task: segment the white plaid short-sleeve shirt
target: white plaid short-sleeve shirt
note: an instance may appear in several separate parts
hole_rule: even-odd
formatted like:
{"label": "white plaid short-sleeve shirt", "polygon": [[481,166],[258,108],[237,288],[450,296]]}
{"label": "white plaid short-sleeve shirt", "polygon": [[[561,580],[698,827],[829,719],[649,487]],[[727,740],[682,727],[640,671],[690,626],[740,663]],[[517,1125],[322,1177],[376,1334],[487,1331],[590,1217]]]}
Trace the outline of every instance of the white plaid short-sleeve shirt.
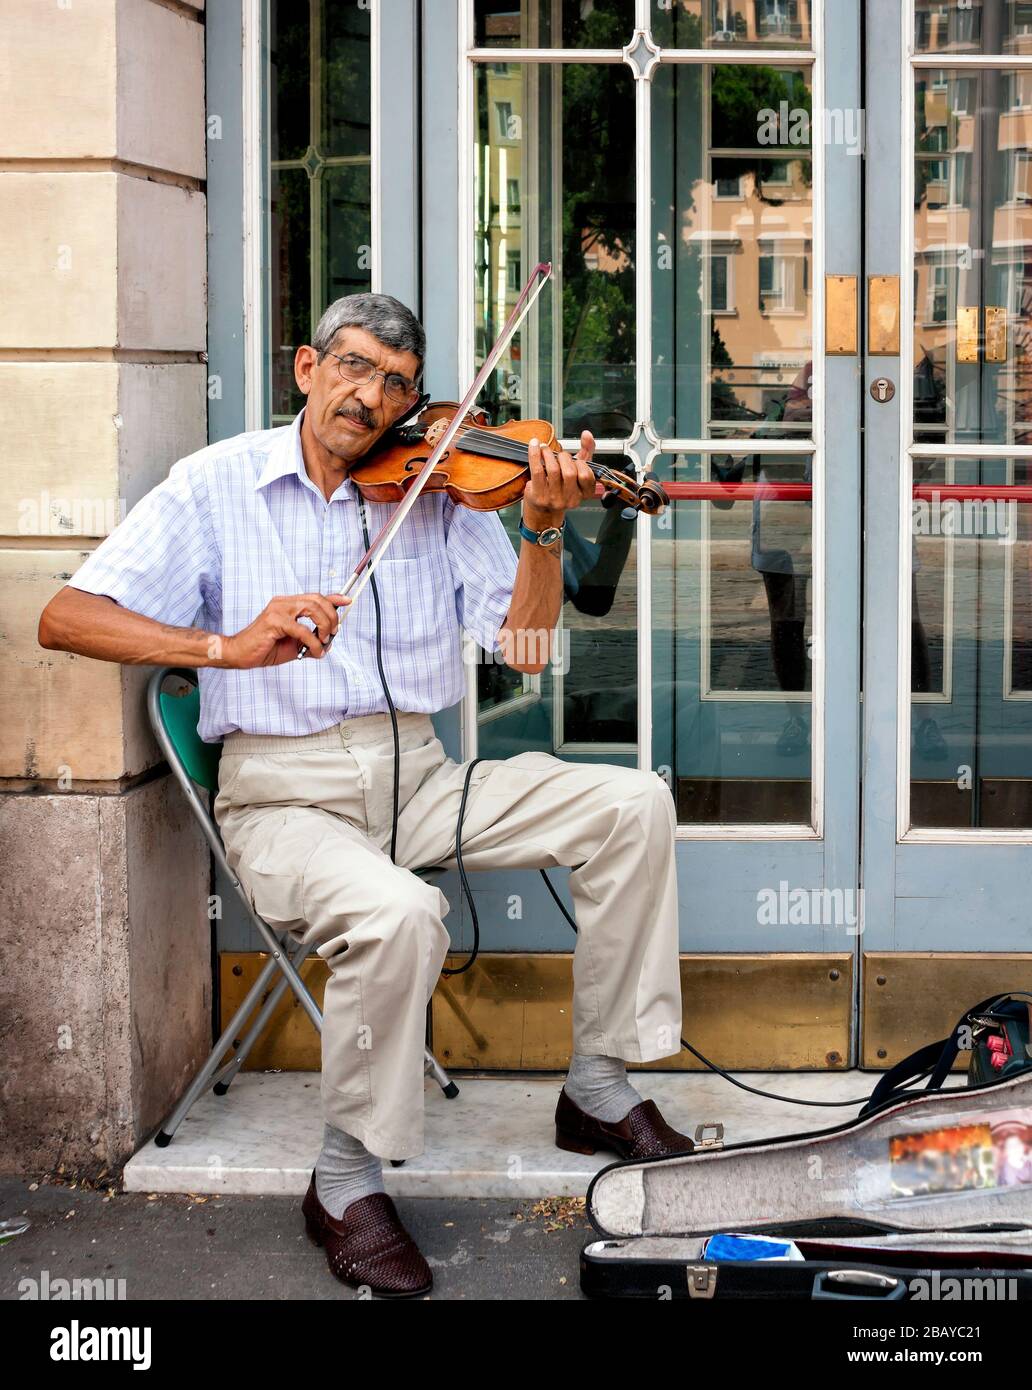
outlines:
{"label": "white plaid short-sleeve shirt", "polygon": [[[338,592],[365,551],[357,488],[345,479],[328,502],[306,473],[299,439],[303,410],[289,426],[235,436],[182,459],[87,559],[69,582],[76,588],[103,596],[163,623],[232,635],[248,625],[276,595]],[[461,628],[488,652],[498,651],[497,633],[509,609],[517,562],[514,548],[497,514],[471,511],[438,493],[421,496],[375,572],[381,600],[383,661],[388,685],[398,710],[430,713],[456,703],[464,692]],[[274,736],[317,733],[343,720],[388,709],[376,667],[374,597],[370,586],[345,610],[338,633],[325,656],[255,670],[200,668],[200,735],[212,743],[234,730]],[[373,537],[393,510],[393,505],[367,503],[369,536]]]}

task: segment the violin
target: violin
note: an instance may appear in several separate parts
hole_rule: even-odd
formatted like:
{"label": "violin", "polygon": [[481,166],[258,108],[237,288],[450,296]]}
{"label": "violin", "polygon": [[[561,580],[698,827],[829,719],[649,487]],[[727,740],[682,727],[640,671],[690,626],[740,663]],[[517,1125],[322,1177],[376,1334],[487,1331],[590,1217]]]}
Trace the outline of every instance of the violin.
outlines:
{"label": "violin", "polygon": [[[498,511],[521,498],[530,479],[529,443],[536,438],[544,450],[558,445],[554,429],[546,420],[513,420],[492,427],[483,409],[468,410],[449,447],[440,455],[422,490],[447,493],[455,503],[481,511]],[[380,503],[401,502],[460,408],[456,402],[431,402],[412,424],[403,425],[388,433],[373,454],[352,466],[349,476],[364,497]],[[622,505],[652,516],[661,514],[670,500],[656,479],[647,476],[640,484],[632,475],[593,460],[588,464],[603,489],[603,505]]]}
{"label": "violin", "polygon": [[[349,474],[365,498],[398,503],[340,590],[354,602],[373,574],[424,488],[447,490],[456,502],[479,510],[499,510],[522,496],[530,477],[528,444],[535,436],[546,449],[557,441],[549,422],[538,420],[513,421],[492,427],[476,401],[505,350],[550,277],[553,265],[544,261],[535,266],[499,336],[485,358],[461,403],[439,402],[426,406],[413,427],[403,424],[386,436],[372,456],[354,465]],[[639,484],[633,477],[593,460],[589,466],[603,488],[603,506],[625,505],[650,516],[660,513],[670,500],[653,475]],[[307,656],[308,647],[300,646],[297,660]]]}

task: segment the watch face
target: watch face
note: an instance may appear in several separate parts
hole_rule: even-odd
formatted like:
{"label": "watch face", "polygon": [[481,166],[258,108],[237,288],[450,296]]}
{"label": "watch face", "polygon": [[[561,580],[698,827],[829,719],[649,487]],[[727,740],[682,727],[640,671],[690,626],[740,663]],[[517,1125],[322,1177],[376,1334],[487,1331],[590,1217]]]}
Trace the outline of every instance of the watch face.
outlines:
{"label": "watch face", "polygon": [[538,544],[544,546],[552,544],[561,537],[562,533],[561,528],[551,527],[542,531],[539,536]]}

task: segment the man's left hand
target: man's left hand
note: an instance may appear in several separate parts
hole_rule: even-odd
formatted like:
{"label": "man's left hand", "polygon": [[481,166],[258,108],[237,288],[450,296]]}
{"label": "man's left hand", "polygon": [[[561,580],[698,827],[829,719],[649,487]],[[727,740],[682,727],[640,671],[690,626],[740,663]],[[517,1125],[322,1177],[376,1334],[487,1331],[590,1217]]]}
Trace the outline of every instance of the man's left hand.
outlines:
{"label": "man's left hand", "polygon": [[582,431],[581,446],[575,457],[564,451],[556,453],[542,447],[537,440],[532,440],[528,448],[530,476],[523,498],[523,515],[525,523],[533,531],[561,525],[565,512],[596,496],[596,480],[590,465],[596,443],[590,431]]}

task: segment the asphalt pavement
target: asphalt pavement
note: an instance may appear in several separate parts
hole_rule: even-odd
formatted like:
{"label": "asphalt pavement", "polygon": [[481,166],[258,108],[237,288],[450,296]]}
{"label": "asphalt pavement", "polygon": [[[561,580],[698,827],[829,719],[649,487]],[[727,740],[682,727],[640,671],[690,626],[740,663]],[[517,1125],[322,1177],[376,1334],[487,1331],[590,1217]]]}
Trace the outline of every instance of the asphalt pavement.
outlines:
{"label": "asphalt pavement", "polygon": [[[0,1176],[0,1220],[28,1219],[29,1229],[0,1245],[0,1300],[55,1297],[59,1280],[110,1280],[109,1295],[146,1300],[326,1300],[359,1297],[329,1272],[324,1253],[306,1238],[297,1197],[156,1195],[86,1188],[69,1180],[45,1180]],[[400,1198],[398,1212],[434,1270],[433,1300],[532,1300],[579,1299],[578,1254],[593,1232],[583,1216],[583,1199],[553,1198],[542,1200]]]}

